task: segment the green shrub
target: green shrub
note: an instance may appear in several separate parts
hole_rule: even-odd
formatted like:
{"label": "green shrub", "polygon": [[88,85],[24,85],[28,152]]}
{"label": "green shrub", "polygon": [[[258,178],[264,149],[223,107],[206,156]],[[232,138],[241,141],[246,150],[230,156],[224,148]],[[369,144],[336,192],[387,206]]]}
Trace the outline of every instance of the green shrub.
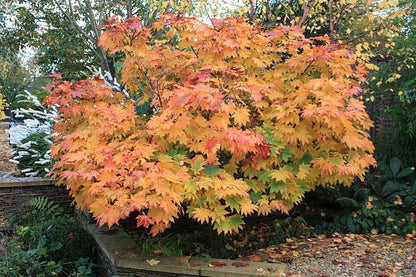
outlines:
{"label": "green shrub", "polygon": [[0,276],[70,276],[93,276],[92,265],[87,257],[91,257],[92,241],[88,235],[77,223],[72,217],[63,213],[63,209],[52,201],[42,197],[38,197],[31,200],[11,212],[7,217],[8,221],[15,229],[15,233],[13,239],[9,242],[10,246],[0,258]]}
{"label": "green shrub", "polygon": [[20,144],[14,146],[12,154],[13,154],[13,159],[18,166],[21,172],[26,175],[31,174],[30,176],[43,176],[47,173],[49,168],[53,165],[53,162],[49,155],[49,148],[51,143],[51,139],[50,134],[43,132],[38,132],[30,134],[22,140]]}
{"label": "green shrub", "polygon": [[314,206],[314,212],[309,212],[307,220],[315,226],[315,233],[331,233],[335,232],[348,233],[364,233],[373,232],[391,234],[393,233],[401,235],[409,233],[416,229],[416,223],[414,220],[416,205],[416,184],[414,170],[410,168],[403,168],[401,161],[396,156],[385,163],[379,161],[379,167],[370,174],[368,174],[365,182],[356,182],[350,187],[338,186],[330,189],[322,188],[316,191],[314,197],[318,199],[326,199],[325,205]]}

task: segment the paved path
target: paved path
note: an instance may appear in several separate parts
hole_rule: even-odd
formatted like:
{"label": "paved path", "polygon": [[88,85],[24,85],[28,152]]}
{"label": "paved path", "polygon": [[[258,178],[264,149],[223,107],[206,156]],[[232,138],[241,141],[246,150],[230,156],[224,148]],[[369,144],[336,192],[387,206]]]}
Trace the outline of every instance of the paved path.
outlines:
{"label": "paved path", "polygon": [[0,121],[0,179],[12,175],[16,175],[18,172],[17,166],[9,161],[11,157],[11,147],[9,143],[9,136],[7,132],[6,134],[6,129],[10,128],[9,127],[9,123],[5,121]]}

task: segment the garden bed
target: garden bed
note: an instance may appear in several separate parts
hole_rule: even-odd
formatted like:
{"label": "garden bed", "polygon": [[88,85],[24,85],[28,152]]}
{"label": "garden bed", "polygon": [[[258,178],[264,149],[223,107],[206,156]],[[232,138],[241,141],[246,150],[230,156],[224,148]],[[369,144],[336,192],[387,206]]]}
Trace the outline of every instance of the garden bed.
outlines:
{"label": "garden bed", "polygon": [[92,238],[77,223],[73,216],[65,213],[65,210],[54,202],[44,197],[37,197],[23,203],[11,211],[7,216],[7,221],[11,226],[10,230],[0,230],[0,276],[97,276],[93,274],[94,264],[92,263],[94,246]]}

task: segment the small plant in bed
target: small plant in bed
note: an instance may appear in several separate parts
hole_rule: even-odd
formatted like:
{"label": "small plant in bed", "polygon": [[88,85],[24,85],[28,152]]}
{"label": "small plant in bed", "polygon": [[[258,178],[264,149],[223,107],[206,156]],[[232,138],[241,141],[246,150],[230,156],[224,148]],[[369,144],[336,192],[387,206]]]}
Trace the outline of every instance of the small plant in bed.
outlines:
{"label": "small plant in bed", "polygon": [[37,197],[29,201],[8,214],[7,220],[15,230],[7,242],[9,247],[0,255],[0,276],[94,276],[93,271],[93,265],[90,260],[92,252],[92,241],[88,235],[75,221],[72,217],[64,213],[62,208],[58,205],[44,197]]}

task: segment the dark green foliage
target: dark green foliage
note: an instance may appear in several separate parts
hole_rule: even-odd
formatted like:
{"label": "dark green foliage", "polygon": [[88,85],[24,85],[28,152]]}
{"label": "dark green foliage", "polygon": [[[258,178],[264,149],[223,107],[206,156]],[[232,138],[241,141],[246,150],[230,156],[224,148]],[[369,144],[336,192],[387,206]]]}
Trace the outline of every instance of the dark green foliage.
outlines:
{"label": "dark green foliage", "polygon": [[25,251],[20,250],[13,245],[13,247],[7,249],[4,257],[0,257],[0,275],[9,277],[34,276],[56,276],[62,272],[62,266],[52,261],[44,261],[45,252],[45,248],[40,245],[36,248]]}
{"label": "dark green foliage", "polygon": [[25,226],[36,226],[46,221],[55,219],[63,215],[63,208],[57,204],[45,197],[35,197],[28,201],[22,205],[14,209],[5,216],[8,222],[12,227]]}
{"label": "dark green foliage", "polygon": [[88,234],[78,226],[74,219],[67,216],[62,216],[55,219],[49,220],[42,224],[37,231],[42,232],[47,245],[53,246],[48,253],[47,258],[57,260],[63,263],[67,263],[78,260],[79,257],[87,257],[91,255],[92,241]]}
{"label": "dark green foliage", "polygon": [[[414,219],[416,208],[416,184],[414,170],[409,168],[403,168],[402,163],[396,156],[385,163],[379,162],[379,167],[366,177],[366,182],[357,182],[350,187],[338,186],[334,188],[321,188],[314,193],[310,195],[306,202],[314,208],[305,211],[305,216],[310,224],[315,225],[315,233],[331,233],[335,232],[346,233],[365,233],[372,232],[403,235],[411,232],[416,229],[416,223]],[[327,202],[317,204],[313,202],[324,198]]]}
{"label": "dark green foliage", "polygon": [[[369,89],[373,91],[376,100],[374,108],[372,107],[373,118],[380,119],[391,122],[384,131],[376,135],[376,153],[380,160],[390,157],[395,156],[399,157],[406,166],[416,166],[416,160],[416,66],[416,6],[414,0],[402,0],[400,4],[404,5],[411,4],[406,12],[407,16],[403,18],[404,22],[398,23],[403,25],[402,32],[400,35],[394,37],[395,46],[393,50],[385,50],[384,57],[379,57],[377,64],[380,69],[371,73],[369,80]],[[399,74],[400,78],[391,82],[386,81],[394,74]],[[383,80],[382,84],[377,86],[379,80]]]}
{"label": "dark green foliage", "polygon": [[416,223],[411,221],[411,215],[402,212],[396,209],[390,209],[390,207],[378,208],[380,207],[373,207],[370,209],[365,206],[361,206],[359,210],[351,214],[343,215],[336,217],[335,216],[331,222],[325,221],[315,227],[315,233],[332,233],[336,232],[343,233],[367,233],[376,231],[377,233],[396,234],[402,235],[410,233],[416,229]]}
{"label": "dark green foliage", "polygon": [[52,201],[42,197],[38,197],[31,200],[11,212],[7,217],[8,222],[15,228],[15,233],[6,252],[0,255],[0,276],[93,276],[92,270],[93,266],[87,258],[91,256],[92,240],[88,235],[70,215],[63,214],[63,209]]}
{"label": "dark green foliage", "polygon": [[373,193],[376,198],[375,202],[381,202],[381,204],[394,204],[396,201],[403,202],[398,208],[406,212],[416,212],[416,177],[412,168],[403,168],[402,162],[397,157],[393,157],[388,163],[378,162],[378,168],[371,174],[369,174],[367,179],[372,188]]}
{"label": "dark green foliage", "polygon": [[164,255],[169,257],[189,255],[204,256],[204,246],[200,243],[202,234],[197,232],[176,232],[161,236],[153,237],[144,233],[137,237],[137,242],[139,243],[142,256],[155,251],[160,251]]}
{"label": "dark green foliage", "polygon": [[273,225],[276,237],[279,241],[283,241],[283,239],[293,237],[297,237],[305,233],[305,231],[304,227],[305,227],[307,223],[303,217],[299,216],[289,216],[289,217],[282,219],[274,220]]}
{"label": "dark green foliage", "polygon": [[45,197],[35,197],[28,201],[26,205],[30,208],[34,209],[38,212],[43,213],[43,217],[53,218],[57,217],[63,213],[63,211],[62,207]]}

